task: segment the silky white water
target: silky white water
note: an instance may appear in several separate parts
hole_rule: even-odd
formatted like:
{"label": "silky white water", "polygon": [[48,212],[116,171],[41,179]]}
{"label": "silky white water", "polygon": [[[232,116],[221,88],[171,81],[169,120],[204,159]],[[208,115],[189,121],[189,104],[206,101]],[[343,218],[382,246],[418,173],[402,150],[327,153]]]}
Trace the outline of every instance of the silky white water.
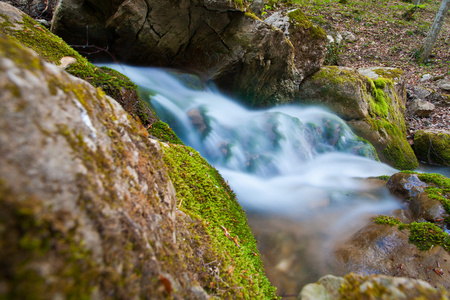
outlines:
{"label": "silky white water", "polygon": [[339,268],[334,264],[333,247],[372,220],[366,217],[376,214],[388,214],[400,205],[379,182],[366,180],[365,178],[383,175],[392,175],[396,170],[375,160],[373,147],[356,137],[341,119],[323,109],[293,105],[280,106],[268,109],[250,110],[218,92],[213,85],[204,84],[198,77],[178,71],[120,65],[107,65],[126,75],[139,86],[141,96],[149,101],[161,119],[170,125],[184,143],[199,151],[212,165],[216,167],[235,192],[240,203],[248,213],[248,220],[256,239],[261,242],[259,248],[269,280],[275,284],[282,295],[288,286],[297,286],[291,293],[296,294],[304,284],[316,281],[325,274],[339,274]]}
{"label": "silky white water", "polygon": [[160,118],[171,126],[184,143],[194,148],[220,171],[236,193],[241,204],[246,210],[293,215],[311,215],[311,211],[318,208],[338,207],[342,209],[362,210],[388,211],[399,205],[386,193],[374,202],[374,196],[367,196],[367,192],[372,188],[359,178],[394,174],[396,170],[373,159],[374,155],[373,148],[356,137],[342,120],[323,109],[293,105],[280,106],[268,109],[250,110],[203,83],[195,76],[171,70],[120,65],[106,65],[125,74],[140,87],[143,96],[150,100]]}

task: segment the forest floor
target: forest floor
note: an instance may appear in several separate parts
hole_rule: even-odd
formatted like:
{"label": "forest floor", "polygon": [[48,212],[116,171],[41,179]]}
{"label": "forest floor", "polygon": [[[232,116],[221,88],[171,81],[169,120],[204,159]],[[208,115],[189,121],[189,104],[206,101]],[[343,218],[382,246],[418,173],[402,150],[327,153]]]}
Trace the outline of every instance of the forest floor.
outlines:
{"label": "forest floor", "polygon": [[[271,5],[266,5],[266,12],[263,17],[270,15],[272,11],[282,9],[287,5],[298,6],[309,18],[314,23],[324,28],[327,32],[334,29],[339,33],[350,32],[356,37],[355,41],[343,41],[335,61],[337,65],[356,68],[369,67],[394,67],[403,70],[406,80],[408,93],[416,86],[423,86],[439,93],[449,93],[439,89],[436,80],[421,81],[423,74],[429,74],[435,79],[450,79],[450,12],[447,16],[428,62],[419,65],[416,60],[419,49],[426,37],[440,5],[440,0],[427,0],[421,3],[408,18],[404,15],[413,8],[413,4],[397,0],[298,0],[284,1],[270,0]],[[406,118],[408,130],[408,138],[411,142],[416,130],[425,128],[450,129],[450,107],[438,106],[435,111],[430,117],[417,117],[407,112]]]}

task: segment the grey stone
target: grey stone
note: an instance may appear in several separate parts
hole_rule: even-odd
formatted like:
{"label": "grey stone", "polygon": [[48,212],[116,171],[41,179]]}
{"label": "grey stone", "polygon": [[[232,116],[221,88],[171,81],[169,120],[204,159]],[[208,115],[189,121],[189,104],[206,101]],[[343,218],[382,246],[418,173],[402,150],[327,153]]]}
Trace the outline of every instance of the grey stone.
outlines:
{"label": "grey stone", "polygon": [[435,105],[427,101],[421,100],[422,99],[417,99],[412,102],[412,103],[410,107],[411,112],[416,115],[422,117],[427,117],[431,115],[434,111],[435,109]]}
{"label": "grey stone", "polygon": [[352,33],[348,31],[346,31],[342,32],[342,36],[345,41],[354,42],[357,40],[356,36]]}

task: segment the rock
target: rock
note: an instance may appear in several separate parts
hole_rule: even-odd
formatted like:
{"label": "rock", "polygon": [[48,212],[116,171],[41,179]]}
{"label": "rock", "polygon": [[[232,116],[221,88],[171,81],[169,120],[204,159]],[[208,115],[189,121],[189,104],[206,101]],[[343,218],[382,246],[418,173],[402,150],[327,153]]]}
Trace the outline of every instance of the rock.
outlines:
{"label": "rock", "polygon": [[332,299],[327,290],[323,285],[319,284],[316,284],[312,283],[314,284],[309,284],[304,287],[303,288],[300,293],[297,299],[302,300],[330,300]]}
{"label": "rock", "polygon": [[414,93],[416,97],[422,100],[427,100],[427,98],[433,93],[430,90],[421,86],[415,86],[413,89]]}
{"label": "rock", "polygon": [[296,103],[320,105],[330,109],[340,117],[344,119],[357,135],[369,141],[375,148],[381,161],[388,163],[399,169],[415,169],[418,163],[414,153],[406,138],[406,130],[404,118],[404,104],[406,100],[405,82],[401,70],[389,68],[375,68],[355,70],[343,67],[327,66],[306,79],[300,85]]}
{"label": "rock", "polygon": [[414,197],[411,201],[408,207],[408,211],[410,211],[413,218],[421,221],[425,221],[434,222],[437,220],[444,220],[448,215],[446,212],[442,203],[436,200],[430,198],[426,192],[422,192]]}
{"label": "rock", "polygon": [[402,105],[406,105],[406,81],[402,71],[400,69],[388,67],[369,67],[367,68],[359,68],[357,71],[362,75],[366,76],[374,81],[380,79],[389,79],[392,81],[396,95],[401,101]]}
{"label": "rock", "polygon": [[423,192],[428,185],[420,180],[416,174],[411,174],[399,172],[391,176],[386,185],[390,192],[398,197],[403,200],[409,199]]}
{"label": "rock", "polygon": [[433,77],[431,74],[426,74],[422,75],[422,76],[420,80],[422,82],[430,81]]}
{"label": "rock", "polygon": [[445,166],[450,166],[450,130],[440,130],[428,129],[426,130],[420,130],[415,133],[414,138],[414,150],[416,154],[419,159],[430,164],[435,164]]}
{"label": "rock", "polygon": [[210,128],[206,122],[203,114],[198,108],[194,108],[187,112],[188,117],[189,117],[192,124],[199,132],[201,136],[205,137],[210,130]]}
{"label": "rock", "polygon": [[450,92],[450,80],[446,79],[441,79],[436,82],[440,89],[441,89],[447,92]]}
{"label": "rock", "polygon": [[357,39],[354,34],[348,31],[344,31],[343,33],[342,31],[342,36],[345,41],[351,42],[355,42]]}
{"label": "rock", "polygon": [[[206,80],[211,79],[225,92],[232,93],[241,98],[244,103],[250,106],[266,106],[287,102],[293,98],[301,81],[307,76],[318,70],[322,64],[326,50],[326,36],[322,30],[308,21],[300,11],[283,12],[281,27],[288,28],[289,35],[261,20],[249,12],[244,12],[244,7],[248,2],[222,0],[196,1],[183,0],[174,2],[152,0],[146,1],[124,1],[62,0],[57,8],[51,30],[73,45],[85,45],[87,41],[86,26],[88,26],[89,44],[99,47],[108,47],[108,53],[114,55],[118,60],[134,64],[186,68],[202,72]],[[98,54],[109,59],[108,54],[104,52]]]}
{"label": "rock", "polygon": [[[329,275],[323,277],[316,283],[309,284],[304,287],[300,293],[297,299],[301,300],[310,299],[329,299],[333,300],[344,299],[412,299],[416,297],[430,299],[444,299],[448,296],[446,292],[441,290],[437,290],[425,281],[408,278],[401,278],[382,275],[377,275],[365,276],[351,273],[343,277],[337,277]],[[331,286],[323,286],[323,280],[330,280],[335,283]]]}
{"label": "rock", "polygon": [[147,103],[140,98],[137,92],[137,86],[133,83],[125,76],[113,70],[106,68],[100,68],[92,64],[57,37],[41,26],[28,16],[19,10],[5,3],[0,2],[0,22],[9,22],[12,26],[4,26],[1,31],[18,40],[34,50],[44,59],[64,69],[71,74],[75,76],[88,81],[93,85],[100,88],[107,94],[112,97],[121,104],[124,109],[134,117],[140,120],[144,126],[148,126],[157,120]]}
{"label": "rock", "polygon": [[285,11],[277,11],[265,19],[264,22],[273,26],[279,29],[285,33],[285,34],[289,34],[289,17],[287,16]]}
{"label": "rock", "polygon": [[[349,273],[353,272],[363,275],[380,274],[398,277],[407,277],[398,279],[403,280],[410,280],[406,278],[413,278],[429,282],[433,286],[437,286],[441,285],[446,289],[450,289],[450,284],[445,275],[441,277],[432,269],[448,270],[450,266],[448,259],[448,253],[440,246],[435,247],[425,252],[420,250],[414,245],[408,242],[409,230],[400,231],[397,227],[390,227],[386,225],[379,225],[371,223],[366,226],[357,232],[348,240],[339,245],[336,250],[335,255],[337,263],[337,268],[340,272]],[[436,262],[440,262],[438,266]]]}
{"label": "rock", "polygon": [[431,115],[434,111],[435,109],[435,105],[427,101],[417,99],[412,102],[412,103],[410,107],[411,112],[416,115],[420,117],[427,117]]}
{"label": "rock", "polygon": [[254,13],[259,17],[261,17],[264,9],[264,0],[253,0],[250,4],[249,9],[250,7],[250,11]]}
{"label": "rock", "polygon": [[[253,258],[242,265],[253,274],[258,273],[258,283],[243,284],[226,271],[231,265],[229,257],[218,256],[210,244],[220,245],[207,233],[200,212],[193,213],[195,220],[176,211],[184,198],[177,198],[176,189],[192,184],[188,179],[173,183],[168,170],[180,165],[167,160],[170,151],[189,152],[190,148],[165,145],[151,139],[143,126],[129,115],[116,101],[88,83],[65,72],[39,58],[36,53],[25,49],[14,40],[1,34],[0,39],[0,159],[0,235],[1,295],[8,299],[25,299],[37,293],[43,299],[76,298],[96,299],[113,298],[144,298],[151,294],[153,298],[196,299],[209,299],[212,285],[229,293],[226,298],[241,292],[249,298],[263,297],[275,298],[274,292],[261,270],[261,262],[253,263],[256,246],[248,226],[227,225],[231,233],[245,237],[246,256]],[[225,197],[225,182],[209,178],[205,180],[196,177],[196,184],[213,188],[216,196],[220,198],[221,220],[229,218],[223,215],[227,210],[236,213],[232,219],[246,225],[245,215],[236,200]],[[207,164],[197,153],[183,162],[189,164],[196,159],[201,173],[217,174]],[[233,262],[241,259],[242,251],[231,241],[225,240]],[[220,226],[211,222],[208,227],[220,231]]]}
{"label": "rock", "polygon": [[327,66],[322,68],[312,76],[304,81],[301,85],[299,91],[300,103],[317,104],[323,105],[330,109],[339,116],[345,120],[364,119],[368,114],[368,102],[364,99],[365,95],[362,92],[365,78],[355,70],[349,68],[343,67]]}

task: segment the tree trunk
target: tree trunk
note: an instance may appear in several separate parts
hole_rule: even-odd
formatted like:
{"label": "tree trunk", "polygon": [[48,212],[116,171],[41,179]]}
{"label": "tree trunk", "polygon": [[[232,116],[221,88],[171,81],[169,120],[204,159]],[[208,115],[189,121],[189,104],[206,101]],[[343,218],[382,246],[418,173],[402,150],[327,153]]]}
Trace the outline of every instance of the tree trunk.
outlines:
{"label": "tree trunk", "polygon": [[440,7],[437,13],[434,21],[429,32],[425,41],[420,50],[420,55],[419,62],[423,63],[423,62],[427,60],[436,41],[443,24],[446,15],[449,9],[450,4],[450,0],[442,0]]}

